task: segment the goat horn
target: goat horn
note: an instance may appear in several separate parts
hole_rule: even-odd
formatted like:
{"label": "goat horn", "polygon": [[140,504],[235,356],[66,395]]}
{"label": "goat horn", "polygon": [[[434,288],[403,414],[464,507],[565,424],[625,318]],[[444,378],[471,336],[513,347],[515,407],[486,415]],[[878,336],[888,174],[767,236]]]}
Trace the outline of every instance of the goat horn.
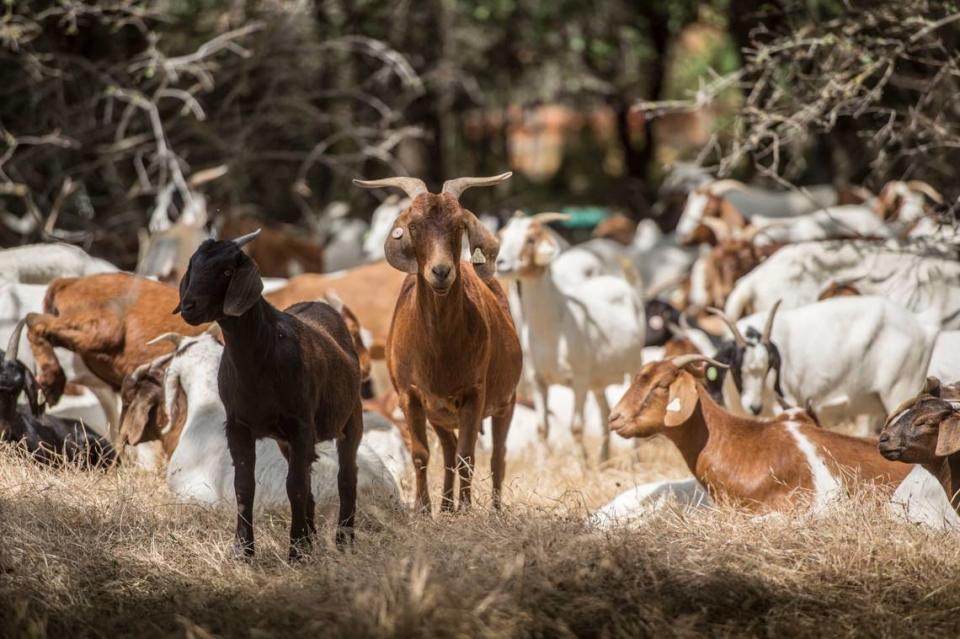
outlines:
{"label": "goat horn", "polygon": [[261,233],[262,229],[259,228],[252,232],[232,240],[238,247],[242,247],[252,241]]}
{"label": "goat horn", "polygon": [[23,328],[26,322],[25,318],[19,321],[15,326],[10,338],[5,354],[5,358],[9,361],[16,361],[18,357],[19,344]]}
{"label": "goat horn", "polygon": [[910,190],[924,194],[937,204],[944,204],[943,196],[929,184],[923,181],[917,180],[910,180],[905,183]]}
{"label": "goat horn", "polygon": [[722,180],[717,180],[708,184],[706,190],[709,194],[719,196],[729,190],[745,191],[747,187],[744,183],[738,180],[730,179],[726,179]]}
{"label": "goat horn", "polygon": [[729,368],[729,366],[705,355],[699,354],[688,354],[667,358],[676,368],[683,368],[691,364],[701,362],[706,362],[721,368]]}
{"label": "goat horn", "polygon": [[421,179],[412,177],[397,176],[375,180],[368,180],[352,179],[353,184],[361,188],[372,189],[387,187],[395,187],[403,190],[410,199],[415,199],[418,195],[429,192],[426,185]]}
{"label": "goat horn", "polygon": [[727,224],[722,220],[718,218],[709,217],[705,217],[700,220],[700,223],[706,226],[713,232],[717,239],[718,243],[731,238],[731,230]]}
{"label": "goat horn", "polygon": [[656,285],[654,285],[646,289],[644,293],[646,297],[650,299],[654,298],[661,293],[667,290],[677,287],[688,277],[685,274],[668,279]]}
{"label": "goat horn", "polygon": [[568,221],[573,217],[569,214],[557,212],[543,212],[531,216],[531,219],[543,224],[545,224],[556,221]]}
{"label": "goat horn", "polygon": [[761,340],[762,343],[769,344],[775,317],[778,310],[782,302],[782,298],[777,300],[769,312],[765,325]]}
{"label": "goat horn", "polygon": [[454,198],[459,199],[463,192],[472,187],[481,187],[494,186],[507,180],[513,175],[509,171],[498,175],[489,177],[463,177],[445,181],[440,192],[452,195]]}
{"label": "goat horn", "polygon": [[227,173],[229,169],[227,165],[218,165],[193,173],[188,180],[188,185],[192,188],[200,186],[208,182],[218,179]]}
{"label": "goat horn", "polygon": [[344,305],[342,298],[338,294],[335,289],[326,290],[323,295],[324,301],[338,312],[342,312]]}
{"label": "goat horn", "polygon": [[147,342],[148,345],[155,345],[165,341],[174,344],[175,348],[179,348],[180,345],[185,336],[179,333],[173,332],[168,332],[157,336]]}
{"label": "goat horn", "polygon": [[721,309],[713,307],[709,307],[705,310],[721,318],[731,331],[733,334],[736,345],[742,347],[747,344],[746,340],[738,328],[735,322],[732,321]]}

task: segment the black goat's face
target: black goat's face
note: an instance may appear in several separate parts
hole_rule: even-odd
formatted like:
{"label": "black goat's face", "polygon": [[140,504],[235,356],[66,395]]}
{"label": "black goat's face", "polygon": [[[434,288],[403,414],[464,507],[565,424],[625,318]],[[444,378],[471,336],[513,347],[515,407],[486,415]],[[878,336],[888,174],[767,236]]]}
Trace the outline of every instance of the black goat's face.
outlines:
{"label": "black goat's face", "polygon": [[653,299],[645,302],[645,312],[647,324],[645,338],[645,346],[659,346],[664,344],[673,336],[669,325],[680,323],[680,312],[667,302],[657,299]]}
{"label": "black goat's face", "polygon": [[22,392],[26,392],[29,404],[34,415],[39,415],[42,411],[39,389],[33,376],[27,368],[19,360],[6,359],[0,352],[0,406],[15,406]]}
{"label": "black goat's face", "polygon": [[173,313],[181,313],[184,320],[194,326],[228,317],[241,315],[251,308],[260,298],[263,288],[262,281],[255,262],[239,248],[253,237],[247,236],[239,240],[205,241],[191,257],[187,271],[180,283],[180,302]]}

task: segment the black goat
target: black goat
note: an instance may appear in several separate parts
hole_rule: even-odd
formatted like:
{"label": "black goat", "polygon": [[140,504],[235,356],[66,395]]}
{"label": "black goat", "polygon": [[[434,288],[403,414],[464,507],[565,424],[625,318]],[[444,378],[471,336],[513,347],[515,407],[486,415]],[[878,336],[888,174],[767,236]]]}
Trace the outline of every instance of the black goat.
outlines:
{"label": "black goat", "polygon": [[339,544],[352,540],[356,507],[357,451],[362,435],[361,372],[351,336],[341,315],[327,303],[297,303],[281,313],[262,298],[262,281],[256,263],[240,249],[257,236],[258,231],[232,241],[205,241],[194,254],[180,283],[180,303],[174,311],[192,326],[215,320],[221,327],[225,346],[218,374],[219,392],[227,414],[226,435],[235,470],[235,487],[238,509],[235,548],[238,557],[254,555],[253,510],[255,487],[255,441],[266,436],[277,440],[289,464],[286,486],[292,512],[290,558],[297,559],[310,544],[315,528],[310,476],[317,441],[336,439],[339,465],[338,484],[340,507],[336,539]]}
{"label": "black goat", "polygon": [[661,346],[674,336],[669,326],[678,324],[680,320],[680,312],[668,302],[656,298],[646,301],[645,306],[645,313],[647,324],[645,335],[645,346]]}
{"label": "black goat", "polygon": [[[24,324],[22,319],[13,330],[6,353],[0,353],[0,441],[22,443],[32,458],[44,464],[53,465],[64,463],[74,464],[84,467],[107,467],[114,463],[117,455],[109,443],[77,420],[46,415],[38,397],[39,388],[32,374],[26,366],[17,359],[19,342]],[[27,396],[29,408],[18,406],[18,399],[24,391]]]}

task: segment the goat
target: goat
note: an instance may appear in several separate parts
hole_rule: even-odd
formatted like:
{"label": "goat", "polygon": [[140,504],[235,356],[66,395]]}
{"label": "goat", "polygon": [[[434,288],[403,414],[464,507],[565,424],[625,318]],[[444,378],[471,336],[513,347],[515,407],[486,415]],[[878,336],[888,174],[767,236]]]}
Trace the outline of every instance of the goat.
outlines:
{"label": "goat", "polygon": [[837,191],[834,187],[825,185],[805,187],[804,192],[796,191],[774,192],[749,187],[736,180],[724,179],[703,183],[689,194],[676,228],[676,234],[681,243],[688,244],[709,241],[709,229],[701,225],[703,219],[713,217],[723,219],[730,227],[742,227],[756,215],[765,215],[769,217],[786,218],[811,212],[837,203]]}
{"label": "goat", "polygon": [[[226,411],[219,395],[217,380],[224,346],[209,331],[194,338],[169,333],[154,339],[172,342],[176,348],[165,368],[162,383],[162,399],[166,412],[172,416],[183,415],[183,427],[176,446],[170,453],[166,473],[167,483],[173,493],[181,499],[214,505],[235,501],[234,470],[224,429]],[[285,484],[287,463],[276,440],[260,439],[256,444],[254,509],[277,509],[287,503]],[[399,507],[399,487],[376,450],[365,440],[358,449],[357,465],[358,469],[357,490],[366,502]],[[339,470],[333,442],[319,442],[315,444],[316,456],[311,468],[311,490],[317,506],[324,511],[336,504],[335,478]]]}
{"label": "goat", "polygon": [[627,248],[627,256],[646,288],[646,298],[655,297],[656,293],[673,287],[687,274],[700,252],[697,247],[680,246],[672,234],[664,235],[654,220],[646,219],[638,224],[633,241]]}
{"label": "goat", "polygon": [[[178,445],[180,435],[184,427],[186,412],[183,395],[178,396],[175,403],[165,404],[164,377],[166,368],[174,353],[169,353],[140,366],[124,378],[121,388],[122,409],[117,437],[114,443],[117,448],[122,450],[124,446],[137,446],[150,442],[159,442],[164,457],[169,458]],[[150,341],[155,344],[159,343],[156,338]]]}
{"label": "goat", "polygon": [[[45,415],[39,396],[39,389],[33,376],[27,367],[17,359],[20,337],[24,324],[22,319],[13,332],[6,350],[0,357],[0,440],[24,444],[26,451],[39,462],[49,464],[65,462],[87,467],[104,467],[112,465],[117,458],[110,445],[96,433],[77,420],[61,418]],[[22,393],[26,394],[29,408],[18,407],[18,399]]]}
{"label": "goat", "polygon": [[668,302],[660,299],[650,299],[644,303],[644,312],[646,323],[644,346],[664,346],[673,336],[670,328],[670,324],[677,324],[680,320],[680,311]]}
{"label": "goat", "polygon": [[[554,383],[569,386],[575,391],[573,433],[583,452],[584,406],[588,391],[593,394],[600,407],[604,425],[610,410],[603,392],[606,386],[623,381],[641,360],[645,337],[644,307],[637,292],[625,279],[611,276],[597,276],[565,288],[557,282],[553,262],[564,255],[551,235],[542,233],[536,218],[512,218],[504,232],[504,242],[496,264],[501,277],[520,280],[522,286],[521,307],[530,337],[528,343],[537,392],[535,396],[542,421],[542,437],[547,442],[549,435],[548,387]],[[609,434],[605,428],[600,456],[601,463],[609,458]]]}
{"label": "goat", "polygon": [[750,222],[755,230],[754,242],[759,246],[770,244],[782,244],[844,238],[892,238],[901,234],[898,229],[879,218],[870,207],[859,205],[828,206],[809,213],[788,218],[760,215],[754,215]]}
{"label": "goat", "polygon": [[169,351],[168,344],[151,345],[146,342],[164,332],[198,333],[205,327],[193,328],[168,312],[176,303],[177,289],[145,278],[126,273],[109,273],[76,278],[61,278],[49,283],[43,305],[44,314],[32,312],[26,315],[28,336],[39,373],[37,379],[49,404],[54,406],[63,394],[66,376],[53,349],[59,346],[78,355],[92,374],[116,391],[120,391],[124,378],[140,366]]}
{"label": "goat", "polygon": [[106,261],[89,255],[78,247],[69,244],[58,243],[27,245],[0,250],[0,278],[26,284],[46,284],[57,278],[70,276],[77,277],[101,273],[112,273],[118,271],[117,267]]}
{"label": "goat", "polygon": [[307,273],[321,273],[325,271],[324,251],[323,246],[295,228],[277,223],[265,226],[257,219],[245,214],[223,218],[218,229],[218,237],[225,239],[243,236],[258,230],[262,233],[256,244],[251,244],[246,250],[248,255],[255,261],[264,277],[283,277],[288,278]]}
{"label": "goat", "polygon": [[[488,178],[465,177],[446,181],[439,195],[430,193],[421,179],[397,177],[371,181],[354,180],[362,188],[396,187],[402,189],[412,202],[396,220],[383,249],[388,263],[408,275],[398,297],[385,352],[389,373],[411,433],[417,500],[422,511],[431,509],[427,486],[428,444],[426,434],[426,419],[433,425],[443,449],[445,471],[441,510],[453,510],[454,472],[459,474],[459,508],[469,508],[476,442],[484,418],[492,415],[493,447],[491,462],[494,507],[499,509],[505,468],[505,444],[515,404],[522,363],[521,347],[504,292],[493,277],[499,246],[496,237],[458,199],[470,187],[493,186],[510,178],[510,172]],[[473,268],[463,268],[460,262],[462,235],[467,234]]]}
{"label": "goat", "polygon": [[928,377],[919,393],[904,402],[892,411],[881,432],[878,447],[880,453],[887,459],[912,464],[919,464],[938,479],[955,510],[960,513],[960,384],[942,386],[938,377]]}
{"label": "goat", "polygon": [[842,480],[849,475],[861,482],[872,482],[891,493],[910,471],[909,466],[889,461],[880,456],[872,442],[821,429],[806,416],[790,412],[771,419],[755,420],[730,414],[716,403],[703,384],[703,369],[693,366],[702,362],[719,368],[726,365],[701,355],[690,355],[647,364],[639,372],[611,415],[610,428],[620,436],[645,438],[662,433],[677,446],[693,475],[706,489],[713,501],[732,504],[749,512],[763,514],[791,510],[807,503],[812,511],[821,510],[841,495]]}
{"label": "goat", "polygon": [[215,320],[222,330],[225,346],[218,373],[218,387],[226,412],[226,435],[236,474],[234,480],[238,511],[234,549],[237,555],[247,557],[254,555],[253,505],[255,494],[256,440],[266,437],[277,439],[288,461],[287,492],[292,514],[290,533],[290,559],[297,560],[310,545],[315,528],[314,505],[310,482],[310,468],[318,441],[337,439],[339,511],[336,538],[338,545],[352,541],[356,508],[357,452],[362,435],[362,410],[360,398],[360,367],[350,333],[341,315],[325,302],[303,302],[279,312],[261,296],[263,285],[255,262],[241,250],[260,233],[256,231],[235,240],[205,241],[191,258],[188,270],[180,284],[180,302],[173,311],[195,328]]}
{"label": "goat", "polygon": [[669,504],[687,511],[712,505],[711,498],[697,479],[689,478],[681,480],[662,480],[638,485],[622,493],[590,516],[589,523],[601,530],[610,530],[618,526],[635,525]]}
{"label": "goat", "polygon": [[[808,409],[826,426],[861,415],[871,415],[881,423],[894,407],[913,394],[925,377],[940,323],[930,313],[917,317],[896,303],[882,297],[837,297],[807,306],[777,313],[777,305],[768,313],[750,317],[735,323],[721,313],[735,340],[721,347],[714,357],[730,366],[729,374],[717,382],[727,408],[736,412],[748,411],[754,415],[773,415],[781,404]],[[761,321],[765,324],[761,335],[755,332]]]}
{"label": "goat", "polygon": [[700,306],[713,306],[722,307],[738,280],[780,249],[782,244],[755,245],[753,241],[755,228],[745,233],[738,233],[716,218],[705,218],[702,223],[713,231],[717,239],[716,245],[701,257],[697,262],[698,268],[691,273],[690,302]]}
{"label": "goat", "polygon": [[[900,303],[913,312],[919,313],[931,308],[938,309],[943,328],[960,329],[960,264],[952,254],[912,243],[891,242],[879,243],[859,240],[811,242],[784,247],[741,278],[728,297],[723,311],[734,321],[749,314],[769,310],[777,300],[783,298],[784,310],[814,303],[829,280],[844,279],[858,282],[856,287],[863,295],[880,295]],[[783,291],[790,291],[789,297],[783,297]]]}

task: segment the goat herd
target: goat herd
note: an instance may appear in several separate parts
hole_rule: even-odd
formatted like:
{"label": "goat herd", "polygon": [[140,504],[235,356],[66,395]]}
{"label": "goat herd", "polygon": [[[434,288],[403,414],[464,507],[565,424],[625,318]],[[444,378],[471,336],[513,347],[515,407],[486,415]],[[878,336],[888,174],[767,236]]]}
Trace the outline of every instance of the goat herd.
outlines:
{"label": "goat herd", "polygon": [[[592,523],[601,527],[630,523],[670,501],[685,509],[717,503],[759,515],[826,508],[855,485],[880,493],[907,519],[939,527],[958,525],[960,479],[951,470],[960,450],[960,387],[940,383],[960,380],[960,271],[953,227],[940,221],[929,203],[942,203],[939,194],[923,182],[892,182],[877,195],[860,188],[809,187],[796,192],[771,192],[697,173],[683,180],[684,207],[675,233],[664,235],[655,224],[612,217],[597,227],[594,239],[571,247],[548,225],[567,217],[558,213],[516,214],[497,232],[459,203],[464,190],[506,182],[505,175],[448,180],[437,195],[414,177],[354,182],[364,189],[400,189],[408,199],[378,208],[383,259],[333,273],[306,273],[283,279],[263,277],[258,262],[281,264],[299,253],[274,239],[257,252],[259,229],[232,239],[198,241],[176,275],[180,290],[151,273],[129,274],[72,246],[55,244],[18,247],[0,251],[0,327],[10,342],[0,361],[0,435],[42,463],[94,468],[123,463],[166,468],[167,483],[176,498],[210,504],[237,501],[236,555],[254,554],[254,511],[290,502],[290,559],[309,549],[317,510],[338,502],[337,542],[352,540],[358,498],[401,506],[399,485],[412,456],[417,509],[430,511],[428,420],[444,457],[440,509],[469,508],[477,445],[491,446],[492,504],[499,510],[509,449],[531,445],[558,455],[564,434],[571,433],[583,462],[592,459],[583,435],[589,426],[601,432],[600,465],[611,457],[610,430],[626,439],[664,434],[678,448],[693,478],[637,486],[594,514]],[[855,437],[834,430],[838,425],[881,438]]]}

